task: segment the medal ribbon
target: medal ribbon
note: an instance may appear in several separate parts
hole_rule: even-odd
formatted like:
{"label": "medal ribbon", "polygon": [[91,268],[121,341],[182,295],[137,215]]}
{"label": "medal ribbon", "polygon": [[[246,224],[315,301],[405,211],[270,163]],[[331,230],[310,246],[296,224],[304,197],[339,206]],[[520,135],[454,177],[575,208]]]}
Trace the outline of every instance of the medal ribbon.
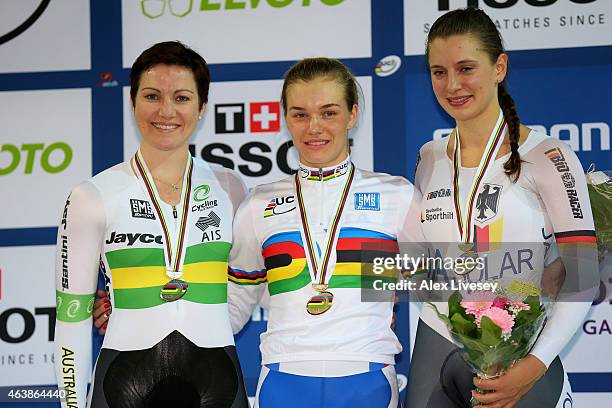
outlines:
{"label": "medal ribbon", "polygon": [[341,196],[339,204],[327,235],[327,243],[324,250],[320,267],[317,262],[316,254],[313,240],[310,232],[304,203],[298,173],[295,174],[295,185],[299,211],[303,233],[306,243],[305,249],[312,269],[312,277],[320,284],[325,284],[327,273],[327,269],[332,251],[336,245],[339,233],[338,227],[344,207],[354,176],[354,164],[351,163],[351,167],[343,190]]}
{"label": "medal ribbon", "polygon": [[186,179],[183,184],[183,203],[180,221],[180,227],[178,235],[177,242],[175,246],[176,250],[173,258],[173,252],[167,223],[163,215],[160,204],[161,199],[158,196],[155,186],[151,181],[147,175],[147,171],[143,159],[142,162],[138,151],[134,158],[136,166],[141,176],[152,204],[155,209],[163,231],[164,238],[167,275],[172,279],[178,279],[182,274],[182,259],[184,244],[186,237],[186,228],[191,190],[193,167],[193,159],[189,156],[188,163],[188,167],[185,175]]}
{"label": "medal ribbon", "polygon": [[503,136],[506,126],[506,122],[502,112],[500,111],[498,119],[488,140],[485,151],[478,166],[475,178],[472,181],[472,185],[469,194],[464,218],[461,208],[459,188],[459,174],[461,166],[460,143],[459,132],[458,128],[455,128],[455,141],[453,155],[453,174],[454,204],[458,231],[460,240],[466,243],[470,243],[472,239],[471,232],[473,207],[477,191],[491,164],[495,159],[503,140]]}

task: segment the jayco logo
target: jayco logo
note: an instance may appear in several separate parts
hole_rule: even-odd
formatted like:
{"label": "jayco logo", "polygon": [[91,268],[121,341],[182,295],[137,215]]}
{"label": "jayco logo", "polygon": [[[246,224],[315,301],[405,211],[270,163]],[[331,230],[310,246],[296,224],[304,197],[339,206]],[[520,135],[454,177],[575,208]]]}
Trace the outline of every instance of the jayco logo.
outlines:
{"label": "jayco logo", "polygon": [[[198,0],[196,0],[196,8],[203,12],[210,11],[225,10],[256,9],[263,3],[275,8],[284,8],[294,3],[302,7],[307,7],[317,1],[326,6],[336,6],[345,0],[199,0],[199,7]],[[155,19],[164,15],[166,11],[173,16],[182,18],[190,14],[194,9],[194,0],[141,0],[140,5],[141,11],[143,15],[151,19]]]}
{"label": "jayco logo", "polygon": [[[509,8],[519,3],[519,0],[483,0],[483,3],[487,6],[497,9],[502,9]],[[462,0],[460,1],[452,1],[454,7],[480,8],[480,0]],[[559,0],[522,0],[527,4],[533,6],[538,7],[551,6]],[[450,10],[450,6],[451,0],[438,0],[438,11],[446,11]],[[569,1],[578,4],[589,4],[598,0],[561,0],[564,1]]]}

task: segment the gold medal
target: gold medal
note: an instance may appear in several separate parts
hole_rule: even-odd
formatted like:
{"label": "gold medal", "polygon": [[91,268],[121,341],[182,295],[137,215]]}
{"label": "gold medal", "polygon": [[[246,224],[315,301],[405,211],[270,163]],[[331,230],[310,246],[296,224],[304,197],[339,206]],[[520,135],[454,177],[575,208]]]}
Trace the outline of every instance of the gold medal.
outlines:
{"label": "gold medal", "polygon": [[467,275],[475,269],[479,255],[477,251],[475,251],[475,244],[469,243],[459,243],[458,246],[462,253],[459,259],[462,259],[462,263],[454,268],[455,274],[462,276]]}
{"label": "gold medal", "polygon": [[308,313],[312,315],[319,315],[329,310],[332,306],[334,295],[330,292],[326,291],[322,291],[311,297],[307,303],[306,308]]}
{"label": "gold medal", "polygon": [[188,287],[188,283],[180,279],[173,279],[164,285],[160,292],[160,298],[166,302],[172,302],[178,300],[184,296],[187,291]]}

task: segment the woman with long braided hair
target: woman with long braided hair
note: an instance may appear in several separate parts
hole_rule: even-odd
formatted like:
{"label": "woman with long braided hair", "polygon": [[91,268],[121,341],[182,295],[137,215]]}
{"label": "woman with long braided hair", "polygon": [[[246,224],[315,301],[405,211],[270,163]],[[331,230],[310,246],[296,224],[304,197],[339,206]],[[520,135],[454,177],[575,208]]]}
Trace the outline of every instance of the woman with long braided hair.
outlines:
{"label": "woman with long braided hair", "polygon": [[[494,270],[489,262],[487,276],[508,277],[525,282],[528,266],[560,279],[562,284],[553,287],[566,289],[569,277],[577,277],[576,264],[566,254],[573,249],[593,246],[594,228],[583,170],[574,152],[564,143],[528,128],[520,123],[514,102],[505,85],[508,68],[508,56],[504,50],[500,33],[494,23],[483,11],[476,9],[458,9],[441,16],[432,26],[428,35],[426,54],[434,93],[440,105],[457,123],[449,137],[427,143],[421,151],[414,185],[422,192],[421,213],[428,216],[421,223],[425,239],[431,243],[452,241],[448,245],[473,251],[480,244],[524,243],[542,247],[541,256],[528,264],[519,263],[517,268]],[[574,290],[574,302],[556,300],[547,323],[529,354],[498,378],[486,380],[476,379],[453,345],[449,332],[430,305],[424,305],[418,327],[408,387],[407,406],[411,408],[466,407],[474,399],[485,407],[570,407],[572,402],[569,384],[558,355],[578,328],[590,306],[589,295],[593,293],[595,258],[587,251],[579,272],[589,278],[585,291]],[[542,278],[537,289],[546,294],[547,280]],[[452,277],[474,281],[471,271],[467,277]],[[475,386],[488,393],[476,392]],[[560,253],[556,255],[555,240]]]}

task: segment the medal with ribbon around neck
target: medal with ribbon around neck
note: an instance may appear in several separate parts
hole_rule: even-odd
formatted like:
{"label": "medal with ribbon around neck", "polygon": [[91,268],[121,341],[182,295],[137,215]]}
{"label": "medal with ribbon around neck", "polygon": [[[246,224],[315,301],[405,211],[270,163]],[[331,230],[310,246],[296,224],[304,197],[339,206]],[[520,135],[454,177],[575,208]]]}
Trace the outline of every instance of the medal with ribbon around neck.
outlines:
{"label": "medal with ribbon around neck", "polygon": [[[327,229],[325,240],[326,245],[320,259],[316,256],[315,244],[309,226],[300,183],[300,179],[296,172],[295,179],[295,186],[298,204],[298,211],[301,223],[301,232],[306,245],[305,250],[312,281],[312,287],[317,293],[308,300],[306,306],[307,312],[312,315],[319,315],[326,312],[332,307],[334,296],[329,290],[328,292],[330,278],[333,273],[333,268],[330,268],[330,258],[333,250],[335,250],[340,230],[339,225],[346,201],[354,176],[355,167],[351,162],[351,166],[333,219],[330,228]],[[328,273],[329,269],[332,269],[332,273]]]}
{"label": "medal with ribbon around neck", "polygon": [[462,211],[461,198],[459,188],[459,182],[461,167],[461,159],[459,129],[455,127],[455,133],[453,153],[453,190],[454,208],[456,216],[456,223],[459,242],[458,247],[464,260],[460,267],[456,266],[454,271],[457,275],[462,276],[467,280],[467,276],[475,267],[477,263],[478,254],[476,245],[473,241],[472,226],[473,228],[473,216],[475,199],[480,186],[496,157],[502,144],[506,127],[506,122],[501,109],[497,121],[488,139],[486,146],[475,175],[472,181],[467,198],[467,202]]}
{"label": "medal with ribbon around neck", "polygon": [[156,212],[163,232],[164,244],[164,254],[166,269],[166,274],[170,279],[162,288],[160,292],[160,298],[166,302],[172,302],[180,299],[187,293],[188,287],[188,283],[181,279],[185,249],[185,245],[187,238],[187,222],[192,180],[193,166],[193,160],[189,154],[187,166],[184,177],[182,197],[183,195],[181,214],[178,222],[179,228],[175,245],[172,245],[168,225],[164,217],[161,205],[161,199],[154,184],[151,180],[153,179],[138,151],[134,158],[135,163],[145,187],[145,189]]}

